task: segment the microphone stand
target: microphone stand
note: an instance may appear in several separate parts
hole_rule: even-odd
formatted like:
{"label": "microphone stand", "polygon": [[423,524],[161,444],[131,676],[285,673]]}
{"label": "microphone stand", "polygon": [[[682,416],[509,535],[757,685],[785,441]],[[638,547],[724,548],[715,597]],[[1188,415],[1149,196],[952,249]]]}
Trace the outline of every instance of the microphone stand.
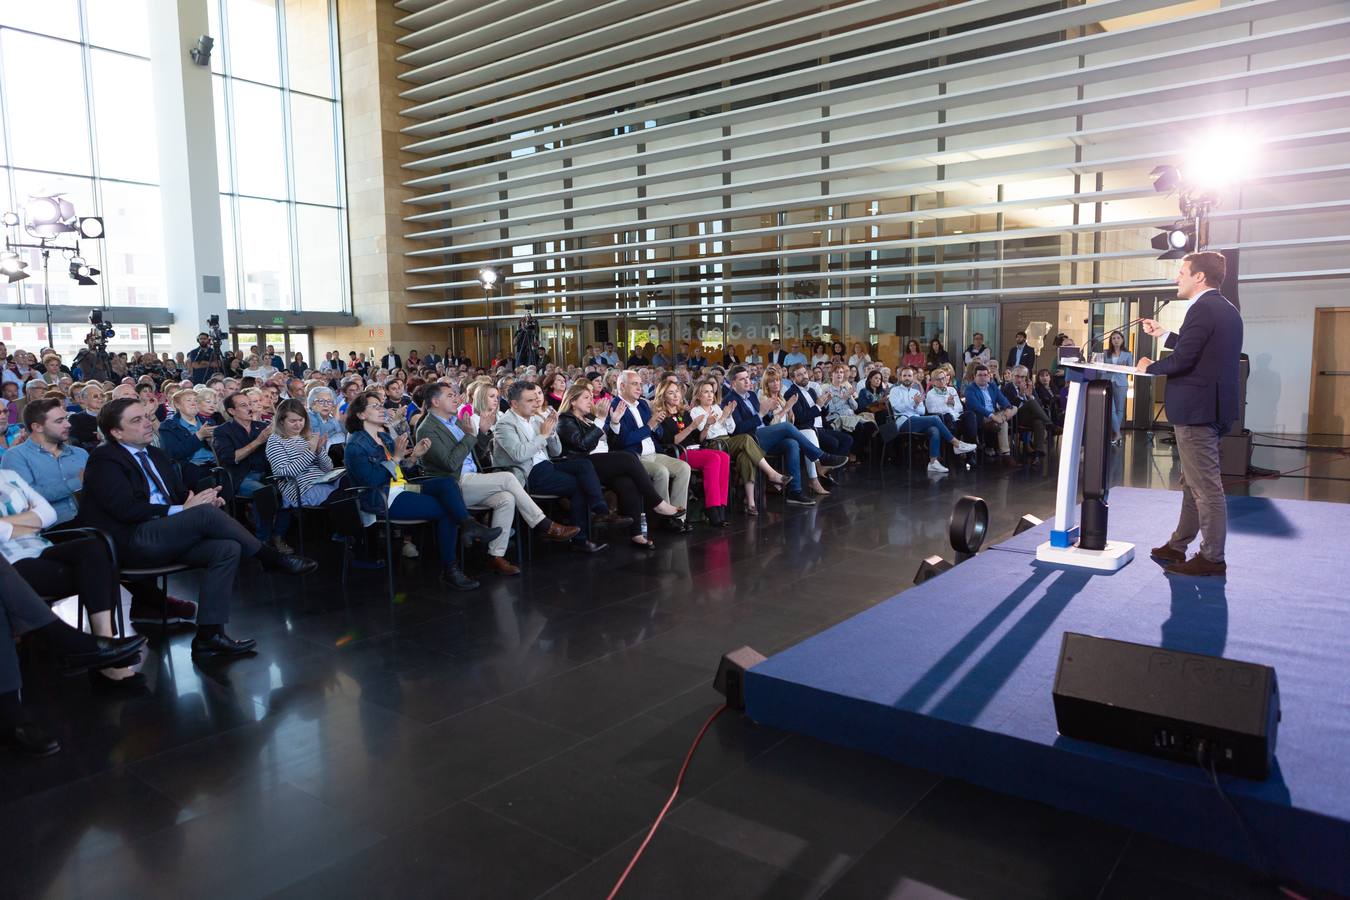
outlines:
{"label": "microphone stand", "polygon": [[[1099,344],[1103,337],[1114,331],[1125,333],[1131,328],[1145,320],[1155,318],[1162,309],[1175,298],[1167,297],[1160,302],[1151,315],[1139,317],[1118,328],[1111,329],[1090,339],[1085,352],[1090,356],[1095,346]],[[1091,359],[1083,359],[1085,363]]]}

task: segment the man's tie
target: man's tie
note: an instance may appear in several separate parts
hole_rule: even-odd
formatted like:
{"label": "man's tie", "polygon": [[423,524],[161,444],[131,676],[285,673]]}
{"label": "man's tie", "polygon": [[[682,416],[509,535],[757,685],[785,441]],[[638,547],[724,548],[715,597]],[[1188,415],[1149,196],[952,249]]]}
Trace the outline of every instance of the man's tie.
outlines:
{"label": "man's tie", "polygon": [[148,459],[148,455],[145,450],[140,450],[135,455],[152,490],[157,490],[167,503],[172,503],[172,498]]}

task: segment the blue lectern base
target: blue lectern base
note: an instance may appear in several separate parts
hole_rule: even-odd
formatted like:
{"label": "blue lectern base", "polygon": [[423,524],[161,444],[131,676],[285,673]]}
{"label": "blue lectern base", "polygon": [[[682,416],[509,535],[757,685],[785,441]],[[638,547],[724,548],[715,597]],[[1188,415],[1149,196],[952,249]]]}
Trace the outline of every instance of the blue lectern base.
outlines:
{"label": "blue lectern base", "polygon": [[1116,571],[1130,562],[1134,556],[1134,543],[1108,540],[1104,550],[1089,550],[1076,547],[1055,547],[1048,541],[1039,545],[1036,551],[1036,560],[1047,563],[1089,569],[1097,571]]}

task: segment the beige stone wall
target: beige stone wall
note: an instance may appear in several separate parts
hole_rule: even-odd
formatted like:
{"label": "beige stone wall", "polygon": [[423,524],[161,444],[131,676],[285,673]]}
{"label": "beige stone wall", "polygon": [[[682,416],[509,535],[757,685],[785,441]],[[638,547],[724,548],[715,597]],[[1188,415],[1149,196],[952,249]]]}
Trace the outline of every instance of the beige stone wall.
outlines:
{"label": "beige stone wall", "polygon": [[394,23],[403,13],[385,0],[338,0],[338,19],[353,307],[359,326],[315,329],[315,349],[320,355],[329,349],[362,350],[374,346],[380,353],[391,342],[405,355],[409,346],[444,345],[448,329],[406,325],[409,315],[404,253],[412,246],[403,237],[404,200],[412,193],[400,184],[407,176],[400,166],[412,158],[398,148],[409,141],[398,130],[408,122],[401,118],[398,73],[403,68],[396,58],[403,49],[394,41],[403,33]]}

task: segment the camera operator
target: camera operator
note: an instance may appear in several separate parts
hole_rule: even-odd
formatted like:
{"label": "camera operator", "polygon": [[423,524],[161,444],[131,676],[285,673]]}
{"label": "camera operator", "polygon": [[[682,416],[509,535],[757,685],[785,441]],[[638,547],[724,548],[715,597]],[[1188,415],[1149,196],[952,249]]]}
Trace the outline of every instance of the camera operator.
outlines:
{"label": "camera operator", "polygon": [[205,384],[212,375],[223,372],[221,356],[218,348],[214,343],[211,336],[206,332],[201,332],[197,337],[198,346],[187,354],[188,366],[191,380],[194,385]]}
{"label": "camera operator", "polygon": [[112,328],[112,322],[103,322],[103,309],[91,309],[89,313],[89,333],[85,337],[85,344],[74,360],[72,366],[80,371],[80,378],[84,381],[112,382],[112,360],[108,358],[108,339],[117,333]]}

